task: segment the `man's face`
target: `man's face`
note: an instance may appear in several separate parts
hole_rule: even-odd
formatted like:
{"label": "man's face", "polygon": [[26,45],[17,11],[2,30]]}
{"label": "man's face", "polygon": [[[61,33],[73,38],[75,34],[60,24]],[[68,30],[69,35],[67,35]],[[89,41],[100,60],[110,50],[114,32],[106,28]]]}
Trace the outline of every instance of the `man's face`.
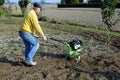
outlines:
{"label": "man's face", "polygon": [[40,13],[41,9],[40,11],[40,8],[37,8],[36,11],[37,14]]}

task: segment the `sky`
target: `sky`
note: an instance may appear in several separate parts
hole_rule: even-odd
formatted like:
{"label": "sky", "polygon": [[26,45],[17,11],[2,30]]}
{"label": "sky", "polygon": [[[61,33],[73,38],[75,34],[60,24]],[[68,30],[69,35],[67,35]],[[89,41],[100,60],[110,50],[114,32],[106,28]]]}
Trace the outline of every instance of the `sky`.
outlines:
{"label": "sky", "polygon": [[[46,3],[60,3],[62,1],[60,0],[45,0]],[[10,2],[15,3],[16,3],[20,0],[10,0]],[[39,0],[31,0],[35,2],[36,1],[41,1]]]}

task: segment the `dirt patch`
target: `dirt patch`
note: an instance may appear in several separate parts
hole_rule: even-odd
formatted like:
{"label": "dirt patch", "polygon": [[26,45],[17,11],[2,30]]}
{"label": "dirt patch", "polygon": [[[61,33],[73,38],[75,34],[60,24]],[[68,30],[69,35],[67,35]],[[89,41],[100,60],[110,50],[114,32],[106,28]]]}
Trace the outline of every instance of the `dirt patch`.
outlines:
{"label": "dirt patch", "polygon": [[[4,31],[0,33],[3,35],[0,39],[1,40],[0,43],[1,46],[0,47],[0,73],[1,80],[120,80],[120,54],[118,50],[119,49],[113,48],[115,47],[108,49],[106,44],[105,43],[94,39],[94,37],[85,37],[89,34],[84,33],[87,35],[85,36],[82,36],[83,32],[72,29],[73,30],[63,27],[59,27],[54,24],[42,23],[41,22],[41,26],[47,26],[43,28],[46,33],[50,36],[57,39],[67,41],[74,39],[72,38],[77,38],[82,40],[83,42],[83,46],[84,50],[82,54],[81,55],[81,61],[78,63],[75,62],[75,60],[67,60],[62,56],[63,52],[67,49],[66,45],[60,43],[52,40],[44,41],[40,40],[42,39],[37,39],[39,40],[41,45],[34,59],[34,60],[38,62],[39,63],[35,66],[28,66],[23,63],[24,48],[22,40],[18,37],[18,34],[16,28],[16,25],[12,25],[12,29],[9,30],[9,33],[6,34]],[[5,28],[7,27],[6,24],[1,24],[5,27],[1,27],[0,29],[1,31],[1,28]],[[18,26],[17,26],[18,29],[20,27]],[[15,36],[11,36],[11,34],[13,35]],[[88,33],[91,34],[93,33]],[[96,36],[98,35],[93,35]],[[5,45],[2,44],[7,44]],[[9,38],[10,36],[10,40]]]}

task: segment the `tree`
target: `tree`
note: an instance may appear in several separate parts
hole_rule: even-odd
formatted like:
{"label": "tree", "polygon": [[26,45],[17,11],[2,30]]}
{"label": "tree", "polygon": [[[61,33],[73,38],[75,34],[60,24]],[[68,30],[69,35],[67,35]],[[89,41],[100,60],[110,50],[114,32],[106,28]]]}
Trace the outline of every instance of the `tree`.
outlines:
{"label": "tree", "polygon": [[80,3],[79,0],[71,0],[71,3],[74,4],[79,4]]}
{"label": "tree", "polygon": [[4,4],[4,0],[0,0],[0,6]]}
{"label": "tree", "polygon": [[71,4],[71,0],[65,0],[65,4]]}
{"label": "tree", "polygon": [[118,3],[120,3],[120,0],[117,0]]}
{"label": "tree", "polygon": [[102,14],[102,18],[104,23],[108,26],[108,30],[111,30],[112,24],[113,26],[112,19],[113,15],[114,15],[117,2],[117,0],[102,0],[102,8],[101,6]]}
{"label": "tree", "polygon": [[22,12],[24,14],[25,11],[29,2],[29,0],[19,0],[19,2],[18,2]]}
{"label": "tree", "polygon": [[61,0],[61,4],[79,4],[83,2],[83,0]]}
{"label": "tree", "polygon": [[102,13],[102,17],[104,24],[106,24],[108,28],[107,29],[108,32],[107,37],[107,42],[108,48],[109,50],[110,39],[111,39],[110,35],[110,31],[113,29],[111,29],[113,25],[112,19],[115,13],[116,6],[117,2],[117,0],[102,0],[102,8],[101,6]]}
{"label": "tree", "polygon": [[65,4],[65,0],[61,0],[61,4]]}
{"label": "tree", "polygon": [[83,0],[79,0],[80,3],[83,3]]}

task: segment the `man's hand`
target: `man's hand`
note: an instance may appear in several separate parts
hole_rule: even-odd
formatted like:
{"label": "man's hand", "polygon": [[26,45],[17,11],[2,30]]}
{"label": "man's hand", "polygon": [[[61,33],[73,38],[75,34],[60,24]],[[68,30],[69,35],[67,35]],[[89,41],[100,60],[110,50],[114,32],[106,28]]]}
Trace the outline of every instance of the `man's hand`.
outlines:
{"label": "man's hand", "polygon": [[35,34],[33,35],[37,38],[39,38],[39,36]]}
{"label": "man's hand", "polygon": [[42,36],[43,40],[47,40],[47,38],[44,34],[44,36]]}

